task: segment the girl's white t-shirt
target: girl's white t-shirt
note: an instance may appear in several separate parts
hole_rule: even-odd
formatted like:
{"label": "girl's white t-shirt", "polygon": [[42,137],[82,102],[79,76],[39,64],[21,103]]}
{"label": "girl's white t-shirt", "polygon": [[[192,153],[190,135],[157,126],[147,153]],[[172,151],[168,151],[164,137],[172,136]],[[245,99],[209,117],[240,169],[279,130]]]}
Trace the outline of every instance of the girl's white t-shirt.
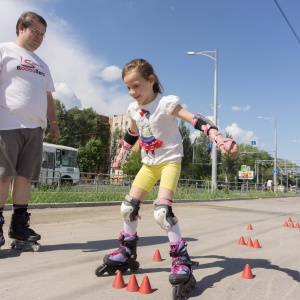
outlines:
{"label": "girl's white t-shirt", "polygon": [[176,117],[172,114],[176,106],[180,104],[180,100],[179,97],[171,95],[165,96],[158,94],[155,100],[148,104],[144,105],[140,105],[136,102],[130,103],[127,113],[130,118],[135,121],[138,127],[142,158],[142,163],[149,165],[156,165],[171,162],[181,162],[183,155],[183,150],[182,139],[177,122]]}
{"label": "girl's white t-shirt", "polygon": [[34,53],[23,48],[12,42],[0,43],[0,130],[6,130],[24,128],[35,128],[40,127],[45,130],[47,124],[47,92],[54,92],[55,89],[51,75],[47,64]]}

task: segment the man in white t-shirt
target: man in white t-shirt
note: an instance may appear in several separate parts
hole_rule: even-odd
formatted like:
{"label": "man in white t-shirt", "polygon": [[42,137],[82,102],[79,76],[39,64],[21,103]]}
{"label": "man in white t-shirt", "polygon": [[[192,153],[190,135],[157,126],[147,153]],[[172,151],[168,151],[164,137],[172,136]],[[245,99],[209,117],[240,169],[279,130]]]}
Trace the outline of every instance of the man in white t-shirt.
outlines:
{"label": "man in white t-shirt", "polygon": [[52,94],[55,90],[50,72],[46,63],[33,52],[42,44],[46,32],[47,24],[44,18],[33,12],[24,12],[17,21],[16,28],[17,38],[15,42],[0,43],[0,248],[5,242],[2,228],[4,223],[3,212],[11,184],[11,194],[13,205],[13,213],[9,230],[9,237],[17,241],[24,241],[28,244],[36,244],[41,237],[29,227],[29,214],[27,210],[30,196],[31,180],[38,180],[40,171],[43,139],[48,120],[50,124],[50,135],[55,142],[60,136]]}
{"label": "man in white t-shirt", "polygon": [[273,182],[270,178],[267,182],[267,189],[268,191],[272,191],[272,188]]}

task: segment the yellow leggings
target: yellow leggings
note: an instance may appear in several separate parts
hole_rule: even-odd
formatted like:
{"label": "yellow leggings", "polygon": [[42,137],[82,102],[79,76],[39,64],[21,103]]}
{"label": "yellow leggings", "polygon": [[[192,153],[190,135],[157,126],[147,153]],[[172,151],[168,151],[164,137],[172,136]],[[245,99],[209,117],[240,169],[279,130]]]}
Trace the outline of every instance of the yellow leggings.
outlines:
{"label": "yellow leggings", "polygon": [[177,186],[181,170],[181,162],[173,162],[157,165],[145,165],[144,163],[135,178],[132,185],[141,188],[149,193],[157,181],[160,179],[160,183],[159,187],[168,189],[175,193]]}

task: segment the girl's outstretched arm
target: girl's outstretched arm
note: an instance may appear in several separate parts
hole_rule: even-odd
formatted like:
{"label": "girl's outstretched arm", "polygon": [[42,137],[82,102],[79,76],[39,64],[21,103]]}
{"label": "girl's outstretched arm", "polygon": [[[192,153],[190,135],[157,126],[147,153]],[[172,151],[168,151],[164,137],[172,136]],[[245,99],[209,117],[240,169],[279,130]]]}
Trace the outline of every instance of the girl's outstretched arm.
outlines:
{"label": "girl's outstretched arm", "polygon": [[213,124],[213,122],[199,114],[195,115],[188,111],[184,109],[181,105],[177,105],[172,114],[193,125],[195,129],[202,131],[209,137],[211,141],[215,142],[218,149],[224,154],[232,158],[236,157],[238,153],[238,148],[235,141],[229,138],[224,138],[220,132],[218,132],[218,128]]}

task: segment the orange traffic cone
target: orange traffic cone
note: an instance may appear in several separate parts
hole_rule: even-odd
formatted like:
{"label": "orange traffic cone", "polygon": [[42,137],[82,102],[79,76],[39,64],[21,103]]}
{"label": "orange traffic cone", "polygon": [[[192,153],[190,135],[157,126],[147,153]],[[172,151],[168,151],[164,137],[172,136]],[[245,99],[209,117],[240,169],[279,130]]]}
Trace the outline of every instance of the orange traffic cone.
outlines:
{"label": "orange traffic cone", "polygon": [[253,247],[253,243],[251,239],[252,238],[248,238],[246,245],[246,246],[251,247]]}
{"label": "orange traffic cone", "polygon": [[125,287],[124,278],[123,280],[122,272],[120,271],[118,271],[116,276],[112,285],[113,288],[120,289]]}
{"label": "orange traffic cone", "polygon": [[247,228],[247,230],[253,230],[252,225],[250,223]]}
{"label": "orange traffic cone", "polygon": [[259,243],[257,238],[254,242],[253,247],[256,248],[261,248],[260,244]]}
{"label": "orange traffic cone", "polygon": [[292,222],[292,220],[290,216],[287,221],[288,222]]}
{"label": "orange traffic cone", "polygon": [[294,228],[294,225],[291,221],[290,226],[290,228]]}
{"label": "orange traffic cone", "polygon": [[249,264],[246,264],[246,265],[242,274],[242,277],[246,279],[253,279],[254,277],[252,273],[251,268]]}
{"label": "orange traffic cone", "polygon": [[240,245],[246,245],[245,242],[244,238],[242,237],[244,236],[241,236],[238,243]]}
{"label": "orange traffic cone", "polygon": [[151,292],[151,286],[149,281],[148,276],[144,276],[143,280],[141,284],[141,286],[139,290],[139,293],[144,294],[150,294]]}
{"label": "orange traffic cone", "polygon": [[154,256],[153,257],[153,261],[156,262],[161,262],[162,260],[161,255],[159,250],[157,249],[155,252]]}
{"label": "orange traffic cone", "polygon": [[127,291],[132,292],[138,292],[139,290],[139,288],[135,274],[132,274],[130,277],[128,284],[126,288]]}
{"label": "orange traffic cone", "polygon": [[296,223],[295,228],[300,228],[300,227],[299,223]]}
{"label": "orange traffic cone", "polygon": [[289,227],[289,226],[288,222],[285,222],[284,225],[284,227]]}

